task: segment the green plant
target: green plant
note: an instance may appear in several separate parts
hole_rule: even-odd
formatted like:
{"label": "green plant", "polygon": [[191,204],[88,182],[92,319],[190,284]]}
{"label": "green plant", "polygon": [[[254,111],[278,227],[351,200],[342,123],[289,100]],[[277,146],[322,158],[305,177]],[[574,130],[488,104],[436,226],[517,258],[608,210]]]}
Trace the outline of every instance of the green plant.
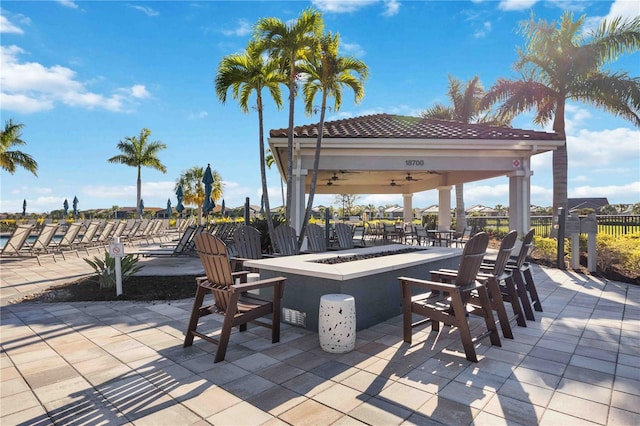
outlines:
{"label": "green plant", "polygon": [[[92,260],[88,259],[84,259],[95,271],[98,276],[100,287],[102,289],[115,287],[116,283],[115,267],[116,259],[110,256],[108,252],[105,252],[105,258],[103,260],[96,256]],[[138,255],[129,254],[121,257],[121,263],[122,281],[123,283],[132,275],[142,269],[142,265],[137,265],[139,259]]]}
{"label": "green plant", "polygon": [[546,262],[555,262],[557,257],[557,240],[550,238],[534,236],[534,255],[537,257],[542,259]]}

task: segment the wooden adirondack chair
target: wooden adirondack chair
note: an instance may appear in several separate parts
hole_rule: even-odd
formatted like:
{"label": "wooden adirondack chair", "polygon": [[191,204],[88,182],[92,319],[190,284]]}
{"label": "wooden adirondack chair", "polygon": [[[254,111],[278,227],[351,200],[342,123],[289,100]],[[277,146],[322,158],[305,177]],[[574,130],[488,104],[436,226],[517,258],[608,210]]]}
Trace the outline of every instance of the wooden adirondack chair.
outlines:
{"label": "wooden adirondack chair", "polygon": [[306,234],[309,245],[309,250],[314,253],[323,252],[327,252],[327,245],[325,231],[323,228],[316,224],[308,224],[307,227]]}
{"label": "wooden adirondack chair", "polygon": [[275,228],[271,236],[271,240],[274,245],[275,255],[285,256],[296,255],[300,253],[298,245],[297,236],[296,232],[294,228],[284,224],[282,224]]}
{"label": "wooden adirondack chair", "polygon": [[[433,331],[438,331],[441,323],[457,327],[460,334],[466,357],[469,361],[478,362],[474,346],[474,342],[489,335],[492,345],[501,346],[496,324],[493,317],[491,303],[485,286],[476,280],[476,276],[479,270],[488,245],[488,235],[483,232],[477,234],[468,241],[463,250],[455,284],[432,281],[406,277],[399,277],[402,291],[403,309],[403,340],[410,344],[412,340],[412,328],[427,321],[431,321]],[[487,331],[479,336],[472,338],[467,318],[467,307],[473,291],[477,292],[486,325]],[[420,294],[412,295],[413,288],[418,288],[430,291]],[[413,323],[412,318],[413,314],[421,315],[426,318]]]}
{"label": "wooden adirondack chair", "polygon": [[[511,257],[506,265],[506,269],[512,272],[516,284],[516,288],[525,317],[528,320],[535,321],[534,310],[542,313],[542,306],[536,289],[531,270],[531,266],[526,260],[527,256],[533,248],[533,239],[535,231],[533,227],[524,237],[518,253],[515,257]],[[494,266],[494,261],[488,260],[483,263],[483,268],[489,268]]]}
{"label": "wooden adirondack chair", "polygon": [[[213,362],[219,362],[224,360],[231,333],[233,327],[239,326],[241,332],[246,331],[248,321],[270,328],[272,332],[272,343],[278,342],[280,337],[280,301],[283,296],[285,277],[278,277],[246,283],[246,271],[232,273],[226,245],[219,239],[209,233],[201,233],[195,237],[195,245],[205,271],[206,276],[197,278],[197,288],[193,307],[184,342],[184,347],[192,346],[195,335],[219,346]],[[197,330],[199,318],[214,313],[224,315],[223,324],[219,340]],[[263,300],[252,294],[247,293],[248,291],[272,286],[273,292],[272,300]],[[205,294],[210,291],[213,295],[215,302],[211,305],[203,305]],[[271,323],[257,320],[269,314],[273,315]],[[240,278],[241,284],[234,284],[236,277]]]}
{"label": "wooden adirondack chair", "polygon": [[[506,270],[506,266],[517,239],[517,231],[513,230],[502,239],[500,247],[492,268],[481,267],[476,279],[486,282],[489,297],[491,301],[492,309],[496,312],[505,338],[513,339],[513,335],[510,323],[511,319],[508,316],[503,302],[511,303],[518,325],[526,327],[526,324],[519,301],[511,270]],[[452,283],[457,279],[457,272],[447,269],[441,269],[439,270],[430,272],[432,280]],[[477,293],[473,292],[471,297],[468,303],[476,307],[472,313],[480,312],[481,304]]]}
{"label": "wooden adirondack chair", "polygon": [[243,269],[243,264],[245,260],[259,259],[263,258],[261,242],[261,232],[252,226],[240,225],[233,231],[233,237],[235,252],[231,259],[233,272]]}
{"label": "wooden adirondack chair", "polygon": [[335,227],[336,235],[338,240],[339,248],[342,249],[350,249],[354,248],[353,237],[353,229],[352,225],[347,224],[343,223],[336,223]]}

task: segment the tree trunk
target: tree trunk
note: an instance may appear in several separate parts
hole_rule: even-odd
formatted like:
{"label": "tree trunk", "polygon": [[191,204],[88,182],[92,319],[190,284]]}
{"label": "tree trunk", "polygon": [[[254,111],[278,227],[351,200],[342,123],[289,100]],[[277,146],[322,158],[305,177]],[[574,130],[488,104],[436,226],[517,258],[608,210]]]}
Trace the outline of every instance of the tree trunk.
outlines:
{"label": "tree trunk", "polygon": [[259,118],[259,144],[260,164],[262,191],[262,199],[263,199],[269,235],[273,233],[274,228],[270,210],[267,182],[266,173],[265,151],[264,146],[263,114],[263,108],[261,94],[258,93],[257,105]]}
{"label": "tree trunk", "polygon": [[289,113],[288,142],[287,151],[288,155],[287,174],[287,194],[285,206],[285,224],[290,225],[291,221],[292,187],[293,183],[293,177],[292,175],[294,158],[293,160],[294,130],[294,119],[295,97],[295,71],[293,63],[290,70],[289,95]]}
{"label": "tree trunk", "polygon": [[318,134],[316,143],[313,168],[309,194],[299,237],[298,246],[301,247],[305,235],[308,222],[310,218],[315,194],[316,189],[320,155],[323,135],[323,130],[326,108],[326,97],[327,99],[326,91],[323,91],[323,96],[320,116],[320,120],[318,126]]}
{"label": "tree trunk", "polygon": [[456,233],[461,234],[467,225],[465,209],[464,203],[463,184],[455,184],[456,200]]}
{"label": "tree trunk", "polygon": [[[568,200],[567,202],[568,194],[567,186],[568,176],[568,154],[566,140],[564,112],[565,114],[565,103],[563,97],[558,103],[554,119],[553,130],[558,133],[561,138],[565,139],[565,143],[553,151],[552,157],[553,173],[553,209],[552,216],[557,216],[559,207],[564,208],[567,215]],[[555,228],[551,227],[551,236],[556,238],[557,234]]]}
{"label": "tree trunk", "polygon": [[138,166],[137,175],[137,201],[136,205],[137,215],[138,219],[142,219],[142,215],[140,211],[141,191],[141,168],[142,167]]}

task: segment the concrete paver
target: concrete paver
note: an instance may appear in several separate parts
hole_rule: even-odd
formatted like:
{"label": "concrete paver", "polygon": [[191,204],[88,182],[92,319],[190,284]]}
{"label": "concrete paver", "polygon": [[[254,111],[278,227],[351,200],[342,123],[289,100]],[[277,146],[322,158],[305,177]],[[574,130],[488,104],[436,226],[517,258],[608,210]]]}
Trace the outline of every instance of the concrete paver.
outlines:
{"label": "concrete paver", "polygon": [[[189,348],[181,347],[192,300],[161,302],[95,302],[42,304],[13,302],[25,295],[93,272],[80,258],[57,262],[13,261],[0,263],[1,324],[0,329],[0,424],[269,424],[445,424],[449,425],[492,424],[638,424],[640,420],[640,287],[543,267],[534,266],[534,277],[545,309],[525,328],[514,326],[514,340],[502,339],[502,347],[491,346],[488,341],[478,342],[479,363],[470,363],[464,358],[457,333],[445,328],[437,337],[427,326],[414,332],[413,345],[402,343],[402,318],[397,317],[358,333],[355,350],[346,354],[326,354],[320,349],[317,334],[283,324],[281,342],[273,345],[263,329],[251,326],[245,333],[233,333],[225,362],[213,364],[214,345],[198,340]],[[179,258],[180,266],[167,266],[172,259],[147,259],[149,272],[198,274],[199,259]],[[471,318],[475,326],[482,320]]]}

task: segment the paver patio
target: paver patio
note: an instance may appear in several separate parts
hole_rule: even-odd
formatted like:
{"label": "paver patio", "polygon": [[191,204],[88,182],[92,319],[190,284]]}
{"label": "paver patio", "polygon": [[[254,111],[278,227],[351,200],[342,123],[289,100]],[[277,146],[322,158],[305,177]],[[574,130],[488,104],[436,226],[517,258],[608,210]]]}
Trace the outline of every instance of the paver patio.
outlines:
{"label": "paver patio", "polygon": [[298,328],[284,325],[279,344],[271,344],[269,330],[250,326],[246,333],[233,333],[225,362],[213,364],[214,345],[197,339],[192,348],[181,347],[192,300],[165,302],[85,302],[44,304],[9,304],[19,295],[90,272],[80,259],[38,266],[35,260],[19,268],[18,262],[0,263],[2,305],[1,312],[0,424],[167,424],[172,425],[205,424],[233,425],[282,424],[352,425],[367,424],[527,425],[532,424],[630,425],[640,423],[640,287],[543,267],[534,266],[534,275],[545,311],[525,328],[514,327],[514,340],[502,339],[502,347],[493,347],[485,340],[476,348],[481,360],[476,364],[465,360],[457,333],[445,327],[438,337],[427,327],[414,332],[414,345],[402,344],[401,316],[357,333],[356,350],[345,354],[329,354],[320,350],[317,334]]}

